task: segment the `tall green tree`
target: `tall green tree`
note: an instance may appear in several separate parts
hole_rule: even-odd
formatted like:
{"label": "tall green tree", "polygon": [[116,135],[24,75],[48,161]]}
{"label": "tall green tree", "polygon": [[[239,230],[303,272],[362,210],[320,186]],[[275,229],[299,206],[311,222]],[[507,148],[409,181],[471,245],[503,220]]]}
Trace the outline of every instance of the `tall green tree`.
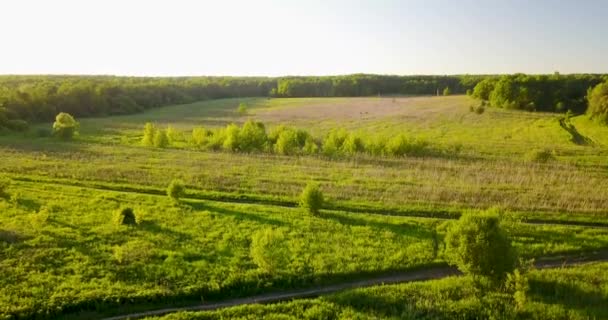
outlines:
{"label": "tall green tree", "polygon": [[79,128],[79,124],[69,113],[62,112],[57,115],[53,124],[53,131],[54,135],[62,139],[72,139],[77,133]]}

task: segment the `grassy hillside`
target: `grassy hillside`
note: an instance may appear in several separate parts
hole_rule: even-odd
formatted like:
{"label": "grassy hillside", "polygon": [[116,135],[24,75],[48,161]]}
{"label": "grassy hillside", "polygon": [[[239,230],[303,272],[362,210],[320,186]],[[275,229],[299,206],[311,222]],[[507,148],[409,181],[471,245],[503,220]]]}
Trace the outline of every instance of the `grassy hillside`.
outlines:
{"label": "grassy hillside", "polygon": [[[36,131],[51,126],[43,123],[27,133],[0,136],[0,174],[12,180],[5,196],[0,198],[0,269],[5,276],[0,277],[0,318],[58,317],[92,318],[134,310],[220,299],[288,288],[299,288],[446,263],[441,244],[446,226],[464,210],[501,206],[515,246],[527,257],[586,252],[608,248],[608,230],[584,225],[606,225],[608,198],[608,177],[604,129],[581,117],[565,120],[554,114],[520,112],[488,108],[482,115],[468,111],[472,101],[463,96],[442,97],[334,98],[275,99],[257,98],[216,100],[162,108],[135,115],[82,119],[80,134],[72,142],[37,136]],[[249,119],[263,121],[269,129],[285,124],[305,129],[319,140],[336,126],[368,135],[392,136],[403,133],[424,139],[435,146],[460,152],[411,157],[375,156],[361,154],[331,158],[321,155],[284,156],[265,152],[247,153],[202,150],[191,145],[190,131],[195,127],[219,128],[233,122],[242,123]],[[282,236],[278,267],[270,273],[255,262],[251,248],[255,236],[263,232],[276,232]],[[176,128],[185,137],[167,149],[144,147],[140,143],[145,122]],[[318,181],[328,201],[320,217],[311,216],[296,207],[301,189],[310,181]],[[115,212],[123,207],[132,207],[141,223],[136,226],[119,226],[112,222]],[[182,179],[188,188],[185,198],[178,204],[163,195],[172,179]],[[546,162],[530,157],[531,151],[546,150],[551,154]],[[248,104],[246,115],[238,115],[238,103]],[[535,225],[522,222],[549,222],[553,224]],[[573,131],[586,139],[573,138]]]}

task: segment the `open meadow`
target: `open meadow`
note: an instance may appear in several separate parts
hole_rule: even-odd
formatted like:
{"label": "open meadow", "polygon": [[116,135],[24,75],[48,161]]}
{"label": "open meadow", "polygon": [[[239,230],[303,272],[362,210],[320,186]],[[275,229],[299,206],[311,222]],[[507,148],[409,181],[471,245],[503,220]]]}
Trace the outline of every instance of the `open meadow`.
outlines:
{"label": "open meadow", "polygon": [[[281,290],[305,288],[446,264],[443,240],[448,226],[466,210],[497,209],[518,253],[526,259],[591,254],[608,250],[608,129],[581,116],[487,108],[482,114],[469,110],[476,102],[468,96],[393,96],[350,98],[241,98],[211,100],[159,108],[131,115],[79,119],[79,136],[65,141],[41,134],[51,123],[37,123],[29,131],[0,136],[0,173],[10,181],[0,205],[0,319],[52,318],[88,319],[171,306],[182,306]],[[451,314],[485,317],[485,306],[506,298],[499,295],[493,301],[479,300],[468,289],[467,279],[451,278],[427,284],[409,284],[356,290],[322,298],[265,307],[257,306],[198,314],[177,314],[166,319],[258,318],[284,312],[295,318],[402,318],[404,314],[449,318]],[[321,152],[283,154],[269,149],[249,151],[205,148],[195,142],[197,128],[219,133],[232,123],[241,126],[251,120],[262,123],[268,133],[283,126],[305,130],[315,145],[326,148],[326,137],[339,128],[350,135],[384,140],[403,135],[422,142],[420,149],[400,155],[361,152],[328,154]],[[605,264],[596,264],[590,277],[598,279],[585,294],[596,295],[590,313],[563,310],[579,305],[549,306],[550,301],[564,301],[549,289],[584,285],[585,270],[533,271],[533,302],[523,314],[545,309],[560,317],[606,316],[600,305],[607,302]],[[297,206],[302,189],[311,181],[318,182],[327,202],[318,215],[309,215]],[[171,132],[171,143],[163,148],[141,145],[146,122]],[[128,206],[138,220],[134,226],[116,225],[115,214]],[[167,187],[174,179],[182,180],[186,189],[178,201],[165,196]],[[280,240],[271,255],[257,250],[256,244],[274,237]],[[562,283],[555,273],[573,277],[573,283]],[[411,296],[409,302],[401,305],[395,296]],[[448,286],[453,294],[439,292]]]}

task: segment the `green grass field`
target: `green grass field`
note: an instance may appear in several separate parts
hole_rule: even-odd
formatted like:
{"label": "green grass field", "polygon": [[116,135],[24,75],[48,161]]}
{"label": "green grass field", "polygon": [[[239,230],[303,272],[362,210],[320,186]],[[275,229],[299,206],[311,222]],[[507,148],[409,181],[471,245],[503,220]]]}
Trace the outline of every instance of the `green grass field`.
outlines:
{"label": "green grass field", "polygon": [[[560,115],[487,108],[481,116],[468,110],[473,101],[464,96],[441,97],[394,97],[277,99],[255,98],[214,100],[156,109],[142,114],[102,118],[80,119],[80,134],[74,141],[62,141],[47,137],[36,137],[35,131],[51,124],[39,124],[28,133],[0,136],[0,174],[12,179],[6,197],[0,199],[0,319],[43,318],[89,319],[131,311],[217,300],[285,289],[302,288],[388,273],[445,264],[441,240],[446,226],[464,210],[500,207],[514,244],[525,258],[579,253],[608,249],[608,209],[607,130],[581,115],[560,123]],[[460,153],[414,157],[387,157],[364,155],[330,158],[320,155],[285,156],[267,153],[240,153],[200,150],[187,143],[193,127],[217,128],[249,119],[261,121],[271,128],[285,124],[305,129],[319,139],[337,126],[366,135],[406,133],[424,139],[441,148],[459,147]],[[411,308],[427,315],[435,307],[440,318],[452,314],[475,315],[486,302],[473,299],[464,279],[456,278],[430,283],[364,289],[320,299],[268,307],[246,307],[195,316],[203,318],[245,318],[283,312],[302,319],[302,312],[328,312],[338,318],[398,318]],[[251,258],[252,237],[269,228],[283,233],[281,265],[272,273],[262,271]],[[144,123],[174,126],[186,138],[168,149],[140,146]],[[320,216],[312,216],[297,207],[299,193],[309,180],[319,182],[328,202]],[[568,319],[586,314],[556,297],[555,306],[541,299],[542,293],[525,311],[544,310]],[[111,221],[115,212],[127,205],[144,221],[135,227],[118,226]],[[164,194],[171,180],[182,179],[187,185],[187,196],[177,204]],[[369,296],[371,301],[386,302],[387,310],[375,310],[367,305],[355,306],[357,295]],[[554,156],[547,162],[530,161],[530,151],[547,149]],[[466,289],[447,300],[437,296],[439,288],[455,286]],[[398,304],[396,296],[420,291],[410,303]],[[559,278],[554,271],[543,271],[534,274],[536,280]],[[577,268],[558,272],[576,275],[571,285],[582,286]],[[239,116],[236,108],[242,101],[248,105],[248,114]],[[460,293],[465,301],[450,310],[449,301],[457,300]],[[591,275],[606,279],[598,263]],[[597,301],[591,315],[605,317]],[[603,295],[587,290],[594,299],[605,299],[605,282]]]}
{"label": "green grass field", "polygon": [[252,305],[207,312],[184,312],[150,319],[179,320],[186,319],[330,319],[569,319],[603,319],[608,317],[606,306],[608,302],[607,262],[571,268],[553,270],[533,271],[530,276],[530,296],[525,308],[514,308],[508,295],[495,294],[484,296],[475,291],[469,278],[455,277],[424,282],[382,286],[351,290],[319,298],[268,305]]}

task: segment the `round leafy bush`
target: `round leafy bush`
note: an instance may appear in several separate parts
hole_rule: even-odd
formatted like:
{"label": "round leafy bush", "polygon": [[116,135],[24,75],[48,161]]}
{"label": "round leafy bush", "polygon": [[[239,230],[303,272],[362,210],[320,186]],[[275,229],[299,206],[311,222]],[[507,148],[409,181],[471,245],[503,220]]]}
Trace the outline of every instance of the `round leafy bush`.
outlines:
{"label": "round leafy bush", "polygon": [[79,124],[71,115],[67,113],[61,112],[56,117],[56,119],[53,125],[53,131],[54,135],[62,139],[67,140],[73,138],[73,136],[77,134],[79,126]]}
{"label": "round leafy bush", "polygon": [[183,181],[178,179],[173,179],[167,188],[167,195],[172,199],[176,201],[180,198],[184,196],[186,190],[185,185]]}
{"label": "round leafy bush", "polygon": [[302,193],[300,197],[300,207],[305,208],[310,214],[317,215],[322,207],[324,202],[324,198],[322,192],[317,184],[312,182],[307,184]]}
{"label": "round leafy bush", "polygon": [[459,270],[466,274],[487,279],[496,284],[500,284],[506,279],[507,275],[515,269],[517,258],[510,239],[501,227],[498,213],[494,210],[489,210],[485,212],[468,212],[463,214],[461,218],[450,227],[446,235],[446,258],[450,264],[457,266]]}

